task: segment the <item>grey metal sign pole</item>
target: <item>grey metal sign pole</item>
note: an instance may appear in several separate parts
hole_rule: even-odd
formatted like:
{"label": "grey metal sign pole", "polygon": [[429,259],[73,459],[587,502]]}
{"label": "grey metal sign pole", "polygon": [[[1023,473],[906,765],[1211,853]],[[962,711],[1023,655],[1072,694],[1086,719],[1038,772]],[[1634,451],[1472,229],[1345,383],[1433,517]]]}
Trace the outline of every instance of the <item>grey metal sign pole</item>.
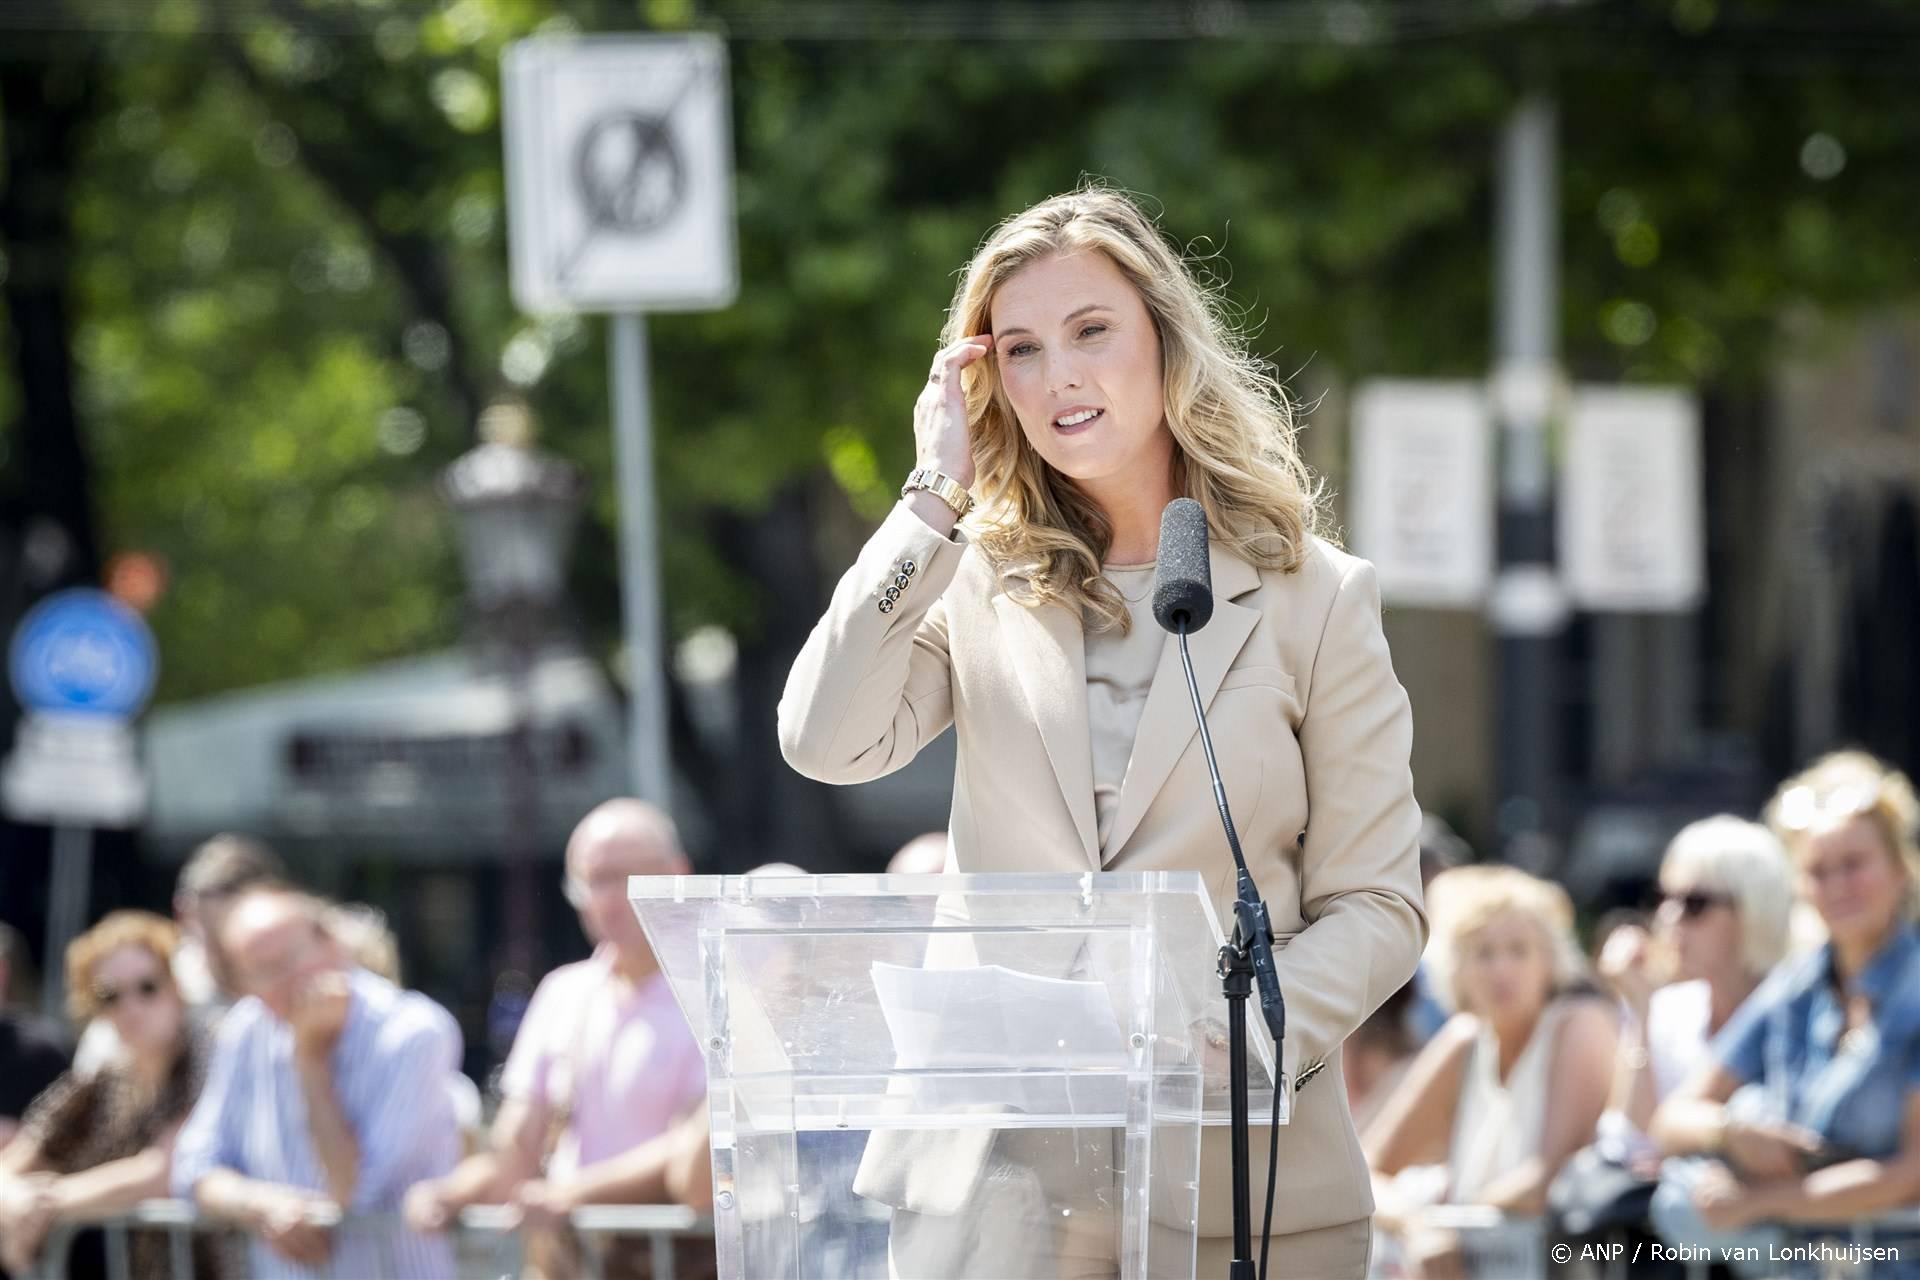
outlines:
{"label": "grey metal sign pole", "polygon": [[608,332],[618,508],[623,619],[629,702],[628,749],[636,795],[669,810],[671,772],[667,734],[666,635],[660,604],[659,531],[650,422],[648,352],[644,315],[634,312],[613,313]]}
{"label": "grey metal sign pole", "polygon": [[65,1017],[65,950],[86,926],[90,896],[93,830],[88,827],[63,823],[51,829],[51,877],[42,987],[43,1011],[50,1017]]}
{"label": "grey metal sign pole", "polygon": [[1551,872],[1558,853],[1552,844],[1557,816],[1557,648],[1567,611],[1555,564],[1551,427],[1561,383],[1556,368],[1558,287],[1556,115],[1552,101],[1535,96],[1520,103],[1509,120],[1500,143],[1497,239],[1495,409],[1499,426],[1498,569],[1492,612],[1498,655],[1498,829],[1501,852],[1537,872]]}
{"label": "grey metal sign pole", "polygon": [[629,711],[628,746],[633,791],[668,808],[672,770],[668,751],[669,691],[659,565],[659,527],[650,422],[646,315],[653,312],[715,310],[731,305],[738,292],[726,46],[720,36],[706,32],[671,35],[537,36],[517,42],[503,54],[503,93],[513,293],[528,312],[608,313],[608,340]]}

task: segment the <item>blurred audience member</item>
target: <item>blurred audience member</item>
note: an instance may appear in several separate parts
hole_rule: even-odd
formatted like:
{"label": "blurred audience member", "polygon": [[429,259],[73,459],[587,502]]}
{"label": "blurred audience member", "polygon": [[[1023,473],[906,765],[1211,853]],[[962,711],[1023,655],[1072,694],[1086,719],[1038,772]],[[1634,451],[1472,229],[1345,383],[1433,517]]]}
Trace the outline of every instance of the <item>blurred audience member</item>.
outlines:
{"label": "blurred audience member", "polygon": [[1589,1141],[1606,1100],[1615,1041],[1612,1012],[1600,1001],[1565,994],[1582,978],[1584,962],[1574,938],[1572,904],[1561,888],[1504,865],[1480,865],[1452,869],[1436,876],[1427,893],[1432,932],[1427,955],[1439,991],[1458,1012],[1424,1048],[1363,1139],[1380,1187],[1379,1225],[1416,1274],[1442,1268],[1455,1253],[1452,1239],[1424,1223],[1421,1210],[1434,1203],[1486,1205],[1519,1216],[1537,1215],[1545,1209],[1547,1188],[1565,1160]]}
{"label": "blurred audience member", "polygon": [[[670,816],[650,804],[619,798],[593,809],[575,830],[568,844],[566,892],[595,948],[591,958],[553,970],[536,989],[501,1078],[502,1103],[492,1128],[492,1150],[464,1160],[450,1175],[417,1186],[406,1200],[406,1219],[420,1230],[443,1230],[461,1208],[474,1203],[512,1203],[527,1227],[552,1234],[581,1205],[656,1199],[659,1149],[648,1147],[702,1102],[705,1092],[704,1060],[625,893],[628,876],[685,874],[691,869]],[[548,1234],[553,1271],[570,1269],[560,1237]]]}
{"label": "blurred audience member", "polygon": [[[710,1140],[710,1109],[705,1105],[697,1105],[663,1134],[638,1149],[630,1163],[634,1175],[631,1188],[635,1202],[679,1204],[703,1213],[711,1211],[713,1200]],[[746,872],[747,877],[783,877],[808,875],[804,869],[791,863],[767,863]],[[814,1135],[830,1140],[848,1135]],[[864,1134],[853,1134],[859,1145],[864,1143]]]}
{"label": "blurred audience member", "polygon": [[[29,1104],[68,1068],[71,1060],[70,1042],[56,1024],[35,1014],[27,1004],[0,1003],[0,1152],[7,1149]],[[26,962],[26,949],[17,932],[0,924],[0,991],[8,991]]]}
{"label": "blurred audience member", "polygon": [[[197,848],[183,866],[174,886],[173,914],[182,934],[171,964],[174,987],[194,1017],[209,1023],[227,1008],[236,996],[220,978],[217,955],[209,940],[216,935],[219,921],[237,893],[251,886],[282,881],[284,869],[276,855],[263,844],[241,835],[225,834],[212,837]],[[76,1071],[89,1075],[122,1052],[113,1020],[102,1018],[87,1025],[73,1061]]]}
{"label": "blurred audience member", "polygon": [[1697,1071],[1707,1059],[1709,1042],[1785,954],[1793,895],[1791,866],[1781,842],[1765,827],[1728,815],[1698,821],[1682,829],[1669,844],[1659,874],[1661,897],[1652,932],[1629,925],[1615,931],[1602,948],[1597,968],[1622,1005],[1621,1037],[1609,1107],[1599,1126],[1599,1147],[1608,1158],[1625,1163],[1657,1159],[1657,1150],[1645,1132],[1657,1104]]}
{"label": "blurred audience member", "polygon": [[1670,841],[1659,872],[1660,904],[1649,927],[1624,919],[1600,941],[1597,968],[1619,1005],[1620,1035],[1607,1111],[1600,1118],[1594,1143],[1571,1158],[1549,1192],[1550,1210],[1559,1231],[1576,1236],[1603,1236],[1641,1250],[1654,1241],[1648,1216],[1660,1169],[1660,1153],[1645,1131],[1657,1105],[1706,1062],[1711,1039],[1785,953],[1792,896],[1790,863],[1778,839],[1764,827],[1728,815],[1691,823]]}
{"label": "blurred audience member", "polygon": [[[1672,1242],[1700,1246],[1752,1244],[1770,1259],[1772,1246],[1833,1244],[1834,1234],[1815,1225],[1866,1218],[1913,1202],[1920,1187],[1920,932],[1913,921],[1920,884],[1920,807],[1908,778],[1862,752],[1827,755],[1779,789],[1765,815],[1790,852],[1800,892],[1821,916],[1830,940],[1813,954],[1782,964],[1735,1014],[1714,1042],[1708,1062],[1658,1108],[1650,1131],[1665,1153],[1696,1158],[1667,1160],[1653,1210],[1656,1227]],[[1920,1232],[1882,1231],[1868,1243],[1897,1250],[1899,1261],[1874,1265],[1875,1276],[1920,1276]],[[1794,1273],[1818,1274],[1817,1261]]]}
{"label": "blurred audience member", "polygon": [[221,1024],[205,1090],[177,1141],[171,1183],[175,1194],[194,1200],[204,1212],[239,1222],[254,1238],[249,1251],[249,1276],[311,1276],[315,1267],[339,1276],[452,1277],[454,1260],[446,1241],[390,1227],[331,1226],[341,1213],[395,1213],[408,1186],[450,1170],[458,1156],[459,1136],[445,1081],[461,1056],[460,1031],[443,1007],[355,965],[329,927],[333,909],[322,901],[285,888],[257,887],[243,891],[227,910],[214,941],[237,988],[246,995]]}
{"label": "blurred audience member", "polygon": [[898,849],[891,857],[885,869],[886,874],[941,874],[947,867],[950,845],[948,833],[943,830],[916,836]]}
{"label": "blurred audience member", "polygon": [[[76,1026],[98,1019],[112,1023],[124,1052],[93,1075],[70,1070],[32,1103],[15,1141],[0,1156],[0,1261],[15,1272],[27,1271],[48,1230],[63,1218],[125,1211],[141,1200],[165,1195],[174,1138],[199,1092],[205,1062],[170,967],[179,941],[179,929],[164,917],[141,911],[115,911],[70,943],[65,957],[69,1008]],[[161,1234],[135,1231],[130,1239],[132,1275],[157,1278],[169,1274],[166,1241]],[[215,1266],[212,1251],[202,1249],[196,1274],[211,1275]]]}

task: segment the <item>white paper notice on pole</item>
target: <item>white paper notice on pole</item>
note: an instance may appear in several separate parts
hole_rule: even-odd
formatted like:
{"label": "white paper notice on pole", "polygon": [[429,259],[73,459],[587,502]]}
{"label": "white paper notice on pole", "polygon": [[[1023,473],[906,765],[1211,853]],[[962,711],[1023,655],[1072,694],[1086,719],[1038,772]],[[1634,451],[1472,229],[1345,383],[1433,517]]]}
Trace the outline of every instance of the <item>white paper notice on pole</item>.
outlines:
{"label": "white paper notice on pole", "polygon": [[535,37],[512,45],[502,59],[512,287],[517,303],[528,312],[708,310],[727,306],[738,293],[727,54],[719,37],[703,34],[672,36]]}
{"label": "white paper notice on pole", "polygon": [[1665,612],[1692,609],[1704,596],[1704,566],[1701,444],[1697,402],[1692,394],[1681,389],[1577,386],[1571,404],[1561,477],[1558,532],[1565,585],[1577,606],[1592,610]]}
{"label": "white paper notice on pole", "polygon": [[1491,429],[1483,387],[1471,382],[1382,380],[1361,385],[1354,402],[1353,550],[1374,562],[1384,601],[1407,606],[1477,608],[1489,590],[1494,552]]}

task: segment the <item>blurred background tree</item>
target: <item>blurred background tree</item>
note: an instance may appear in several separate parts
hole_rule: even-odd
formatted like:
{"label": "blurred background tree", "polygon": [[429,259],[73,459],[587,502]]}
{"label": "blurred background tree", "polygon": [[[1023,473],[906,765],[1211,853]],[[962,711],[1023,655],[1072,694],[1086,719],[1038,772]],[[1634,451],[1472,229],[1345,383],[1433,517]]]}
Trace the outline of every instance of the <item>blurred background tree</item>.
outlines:
{"label": "blurred background tree", "polygon": [[[1784,315],[1798,302],[1840,309],[1912,296],[1919,276],[1910,195],[1920,151],[1920,100],[1911,91],[1920,25],[1903,4],[1715,4],[1710,0],[1089,6],[394,0],[16,0],[0,9],[0,263],[9,354],[0,375],[0,624],[53,582],[93,579],[103,552],[138,547],[164,558],[172,584],[151,615],[164,654],[162,700],[190,698],[446,646],[458,637],[461,587],[434,476],[469,443],[477,409],[501,390],[528,397],[552,447],[595,478],[573,596],[591,644],[619,669],[615,512],[601,323],[517,314],[507,291],[497,63],[507,43],[535,32],[720,27],[731,34],[742,294],[730,311],[655,320],[655,401],[672,635],[717,624],[739,641],[737,757],[726,770],[689,768],[733,823],[756,820],[735,800],[777,783],[771,720],[786,661],[811,623],[842,542],[885,510],[911,455],[907,419],[960,265],[995,220],[1090,173],[1153,197],[1168,229],[1222,280],[1257,344],[1307,396],[1358,375],[1475,376],[1487,365],[1493,136],[1518,93],[1546,87],[1561,107],[1565,360],[1579,377],[1681,381],[1736,400],[1761,384]],[[675,744],[684,768],[702,760],[683,708]]]}

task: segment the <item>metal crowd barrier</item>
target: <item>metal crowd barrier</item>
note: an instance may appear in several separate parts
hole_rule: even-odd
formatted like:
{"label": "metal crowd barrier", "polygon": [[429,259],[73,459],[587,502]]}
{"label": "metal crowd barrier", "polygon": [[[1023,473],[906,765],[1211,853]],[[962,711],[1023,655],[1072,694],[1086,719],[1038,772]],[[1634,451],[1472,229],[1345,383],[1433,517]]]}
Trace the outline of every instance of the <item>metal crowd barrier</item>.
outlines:
{"label": "metal crowd barrier", "polygon": [[[186,1200],[146,1200],[125,1213],[63,1221],[51,1230],[28,1280],[67,1280],[72,1243],[83,1230],[102,1231],[108,1280],[131,1280],[130,1231],[156,1230],[166,1234],[169,1280],[195,1280],[191,1240],[196,1232],[217,1233],[243,1241],[246,1235],[225,1219],[205,1217]],[[675,1242],[681,1238],[712,1241],[712,1219],[674,1205],[606,1205],[584,1207],[570,1214],[570,1224],[580,1241],[582,1280],[604,1280],[608,1246],[615,1237],[647,1237],[654,1280],[675,1280]],[[462,1212],[453,1233],[457,1268],[460,1277],[518,1277],[523,1264],[521,1231],[515,1212],[503,1206],[474,1206]],[[316,1216],[316,1223],[339,1231],[388,1230],[399,1226],[399,1215],[391,1213],[342,1215],[336,1212]],[[389,1254],[384,1275],[352,1280],[405,1280]]]}
{"label": "metal crowd barrier", "polygon": [[[1603,1235],[1562,1241],[1553,1238],[1545,1218],[1515,1218],[1487,1206],[1435,1206],[1422,1212],[1423,1221],[1452,1231],[1460,1242],[1464,1273],[1472,1280],[1539,1280],[1580,1273],[1601,1280],[1628,1280],[1637,1272],[1632,1249],[1611,1247]],[[1872,1246],[1877,1232],[1920,1233],[1920,1207],[1834,1224],[1796,1224],[1796,1230],[1823,1231],[1845,1236],[1853,1245]],[[1871,1264],[1828,1263],[1820,1274],[1841,1277],[1871,1277],[1874,1273]],[[1717,1256],[1684,1261],[1686,1280],[1708,1280],[1711,1267],[1720,1260]],[[1570,1257],[1555,1257],[1551,1250],[1557,1245],[1569,1247]],[[1902,1257],[1903,1264],[1917,1260]]]}
{"label": "metal crowd barrier", "polygon": [[1464,1274],[1472,1280],[1545,1280],[1550,1263],[1547,1224],[1544,1218],[1513,1218],[1492,1207],[1469,1205],[1438,1205],[1421,1210],[1421,1222],[1453,1232],[1459,1243]]}

